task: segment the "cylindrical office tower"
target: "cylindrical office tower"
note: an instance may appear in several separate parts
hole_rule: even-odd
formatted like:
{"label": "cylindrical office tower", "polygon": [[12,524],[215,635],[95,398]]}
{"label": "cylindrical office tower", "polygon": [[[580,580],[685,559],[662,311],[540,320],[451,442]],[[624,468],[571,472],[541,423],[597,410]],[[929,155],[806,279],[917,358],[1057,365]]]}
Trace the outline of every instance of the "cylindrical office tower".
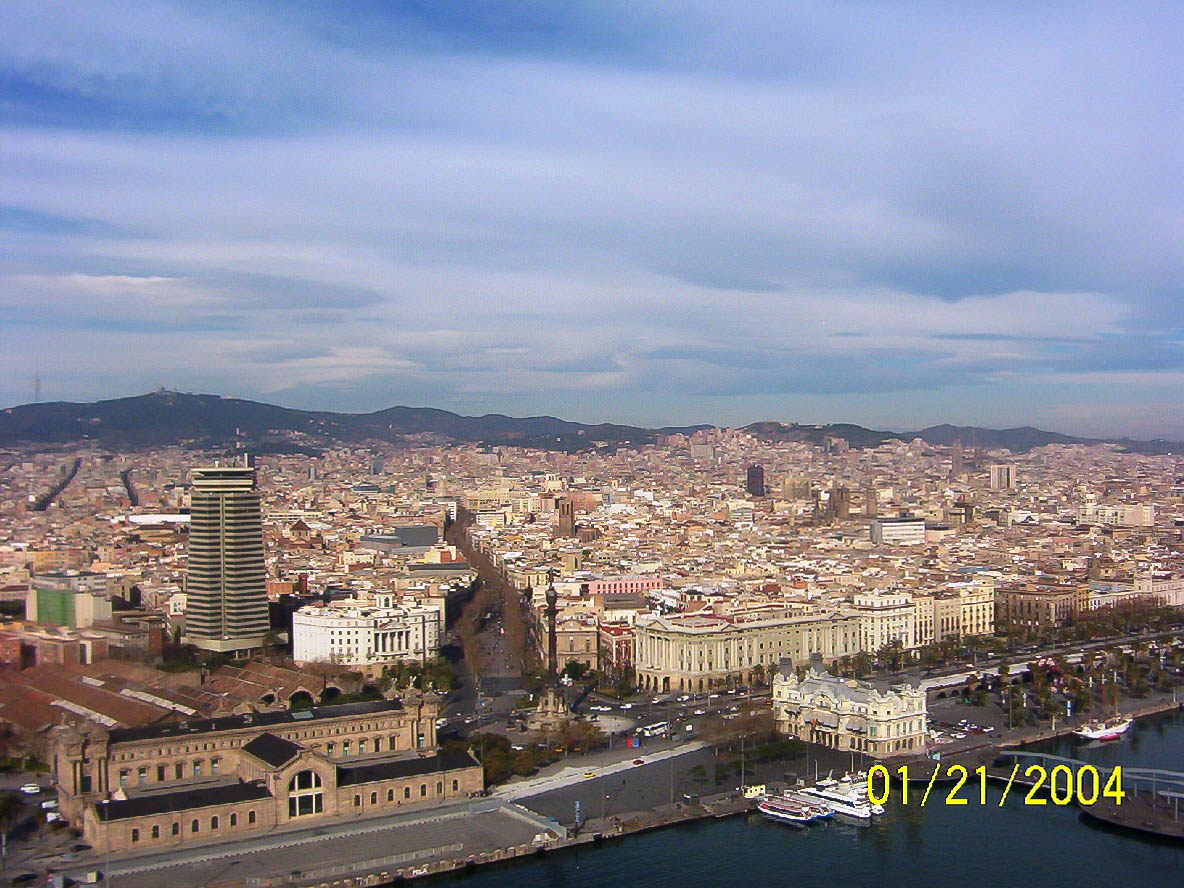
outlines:
{"label": "cylindrical office tower", "polygon": [[261,647],[269,629],[260,496],[256,488],[255,468],[241,466],[215,467],[193,470],[186,592],[186,642],[207,650],[222,652],[242,651]]}

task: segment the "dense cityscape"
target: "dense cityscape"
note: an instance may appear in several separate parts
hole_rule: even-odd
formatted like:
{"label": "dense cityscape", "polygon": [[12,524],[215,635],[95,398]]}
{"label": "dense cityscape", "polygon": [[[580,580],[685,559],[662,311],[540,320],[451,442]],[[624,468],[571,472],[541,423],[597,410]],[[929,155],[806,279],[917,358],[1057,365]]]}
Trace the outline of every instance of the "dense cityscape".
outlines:
{"label": "dense cityscape", "polygon": [[[708,428],[634,448],[594,442],[574,453],[421,439],[336,447],[312,454],[253,453],[242,443],[209,453],[178,446],[126,453],[92,446],[7,449],[0,501],[4,760],[43,808],[11,797],[12,859],[77,877],[121,865],[131,879],[137,859],[181,846],[198,862],[205,842],[224,856],[240,843],[260,876],[288,865],[256,837],[312,842],[302,817],[348,824],[360,817],[402,851],[381,861],[337,842],[298,882],[329,872],[424,873],[654,824],[748,809],[758,778],[809,779],[809,766],[863,773],[875,761],[923,763],[977,755],[1060,734],[1127,730],[1130,715],[1175,708],[1184,662],[1184,467],[1175,455],[1135,455],[1116,445],[1047,445],[1022,452],[900,439],[861,449],[836,436],[817,445],[765,440],[747,430]],[[583,785],[670,760],[669,788],[636,786],[636,810],[578,801]],[[433,845],[415,827],[425,811],[469,806],[489,798],[462,841]]]}

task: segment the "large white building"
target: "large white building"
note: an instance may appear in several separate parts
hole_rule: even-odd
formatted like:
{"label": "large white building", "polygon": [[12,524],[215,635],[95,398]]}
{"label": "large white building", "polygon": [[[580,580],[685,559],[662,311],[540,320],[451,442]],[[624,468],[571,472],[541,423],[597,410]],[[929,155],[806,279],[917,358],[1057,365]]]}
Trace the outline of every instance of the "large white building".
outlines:
{"label": "large white building", "polygon": [[927,734],[927,713],[926,694],[922,689],[910,685],[880,686],[828,674],[817,659],[803,678],[799,679],[791,661],[786,661],[774,677],[772,696],[773,714],[778,731],[801,740],[841,750],[857,751],[875,757],[884,757],[921,752],[925,749]]}
{"label": "large white building", "polygon": [[925,522],[923,518],[917,517],[885,517],[873,519],[869,525],[870,540],[874,545],[920,545],[925,543]]}
{"label": "large white building", "polygon": [[379,674],[384,666],[407,661],[423,662],[438,655],[444,623],[443,606],[437,603],[427,604],[410,600],[400,600],[395,594],[379,593],[372,603],[354,600],[323,607],[306,606],[293,613],[293,658],[298,663],[323,662],[357,668],[367,674]]}
{"label": "large white building", "polygon": [[917,635],[915,630],[916,610],[912,596],[903,592],[857,593],[853,598],[853,610],[858,614],[860,629],[860,650],[873,654],[894,641],[899,641],[902,649],[907,650],[915,646]]}
{"label": "large white building", "polygon": [[1116,504],[1112,505],[1097,503],[1091,496],[1078,512],[1081,523],[1136,527],[1154,527],[1154,507],[1150,504]]}

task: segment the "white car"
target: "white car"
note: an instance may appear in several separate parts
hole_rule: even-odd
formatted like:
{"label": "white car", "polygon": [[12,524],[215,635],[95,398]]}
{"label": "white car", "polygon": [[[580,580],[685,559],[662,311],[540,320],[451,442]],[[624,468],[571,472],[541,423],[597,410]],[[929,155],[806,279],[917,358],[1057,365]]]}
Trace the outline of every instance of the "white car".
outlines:
{"label": "white car", "polygon": [[705,710],[701,709],[695,709],[693,714],[697,716],[701,716],[706,714]]}
{"label": "white car", "polygon": [[35,783],[29,783],[21,786],[21,792],[30,795],[38,795],[41,791],[41,787]]}
{"label": "white car", "polygon": [[633,708],[633,704],[629,703],[624,703],[619,707],[623,710],[629,710]]}

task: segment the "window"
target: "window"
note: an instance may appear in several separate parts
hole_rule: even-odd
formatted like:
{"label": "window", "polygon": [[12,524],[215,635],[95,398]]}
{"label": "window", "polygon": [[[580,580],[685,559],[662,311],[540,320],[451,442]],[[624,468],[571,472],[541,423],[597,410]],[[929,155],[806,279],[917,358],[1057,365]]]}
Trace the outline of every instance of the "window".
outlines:
{"label": "window", "polygon": [[160,839],[160,827],[157,825],[153,825],[151,835],[153,839]]}
{"label": "window", "polygon": [[387,794],[387,802],[391,802],[394,801],[394,792],[393,787],[392,789],[388,789]]}
{"label": "window", "polygon": [[131,842],[139,842],[139,829],[133,828],[131,831]]}
{"label": "window", "polygon": [[410,799],[410,787],[408,786],[404,788],[403,795],[404,799]]}
{"label": "window", "polygon": [[452,779],[452,791],[459,791],[459,783],[458,779]]}
{"label": "window", "polygon": [[220,771],[220,758],[215,758],[211,760],[211,775],[218,775]]}
{"label": "window", "polygon": [[342,745],[343,748],[342,753],[345,756],[349,756],[351,752],[351,741],[345,740]]}
{"label": "window", "polygon": [[119,772],[119,783],[121,787],[127,787],[130,775],[130,770],[126,769],[121,769]]}
{"label": "window", "polygon": [[137,774],[137,779],[138,785],[144,785],[147,781],[148,771],[147,767],[139,767]]}
{"label": "window", "polygon": [[229,826],[233,828],[237,826],[237,813],[231,813],[229,817]]}
{"label": "window", "polygon": [[164,782],[166,778],[166,768],[162,765],[158,765],[156,769],[156,776],[157,782]]}
{"label": "window", "polygon": [[193,776],[196,778],[202,776],[204,762],[201,760],[196,760],[193,764]]}
{"label": "window", "polygon": [[256,813],[253,809],[248,812],[248,824],[251,825],[255,824],[256,820]]}
{"label": "window", "polygon": [[355,794],[353,798],[354,807],[361,807],[361,794]]}
{"label": "window", "polygon": [[220,817],[216,816],[211,817],[210,826],[211,830],[217,830],[219,827],[219,818]]}
{"label": "window", "polygon": [[364,738],[359,740],[359,754],[364,755],[367,751],[367,740]]}
{"label": "window", "polygon": [[176,836],[180,835],[180,826],[179,822],[174,822],[171,827],[171,835]]}
{"label": "window", "polygon": [[326,753],[327,757],[332,757],[335,753],[335,749],[336,745],[334,741],[329,741],[326,745]]}
{"label": "window", "polygon": [[438,781],[436,785],[436,795],[442,795],[443,791],[443,781]]}
{"label": "window", "polygon": [[[297,817],[323,813],[323,794],[321,777],[314,771],[310,770],[304,770],[294,775],[289,784],[289,817]],[[254,811],[249,814],[250,822],[254,823]]]}
{"label": "window", "polygon": [[390,735],[388,739],[389,747],[389,751],[395,751],[397,748],[397,735]]}
{"label": "window", "polygon": [[377,792],[372,792],[370,796],[370,805],[377,805]]}
{"label": "window", "polygon": [[420,794],[421,798],[426,797],[427,791],[427,784],[421,784],[420,789]]}
{"label": "window", "polygon": [[191,833],[197,833],[199,830],[199,822],[197,819],[193,819],[191,823]]}
{"label": "window", "polygon": [[176,763],[175,766],[175,779],[183,779],[184,775],[184,767],[183,763]]}

